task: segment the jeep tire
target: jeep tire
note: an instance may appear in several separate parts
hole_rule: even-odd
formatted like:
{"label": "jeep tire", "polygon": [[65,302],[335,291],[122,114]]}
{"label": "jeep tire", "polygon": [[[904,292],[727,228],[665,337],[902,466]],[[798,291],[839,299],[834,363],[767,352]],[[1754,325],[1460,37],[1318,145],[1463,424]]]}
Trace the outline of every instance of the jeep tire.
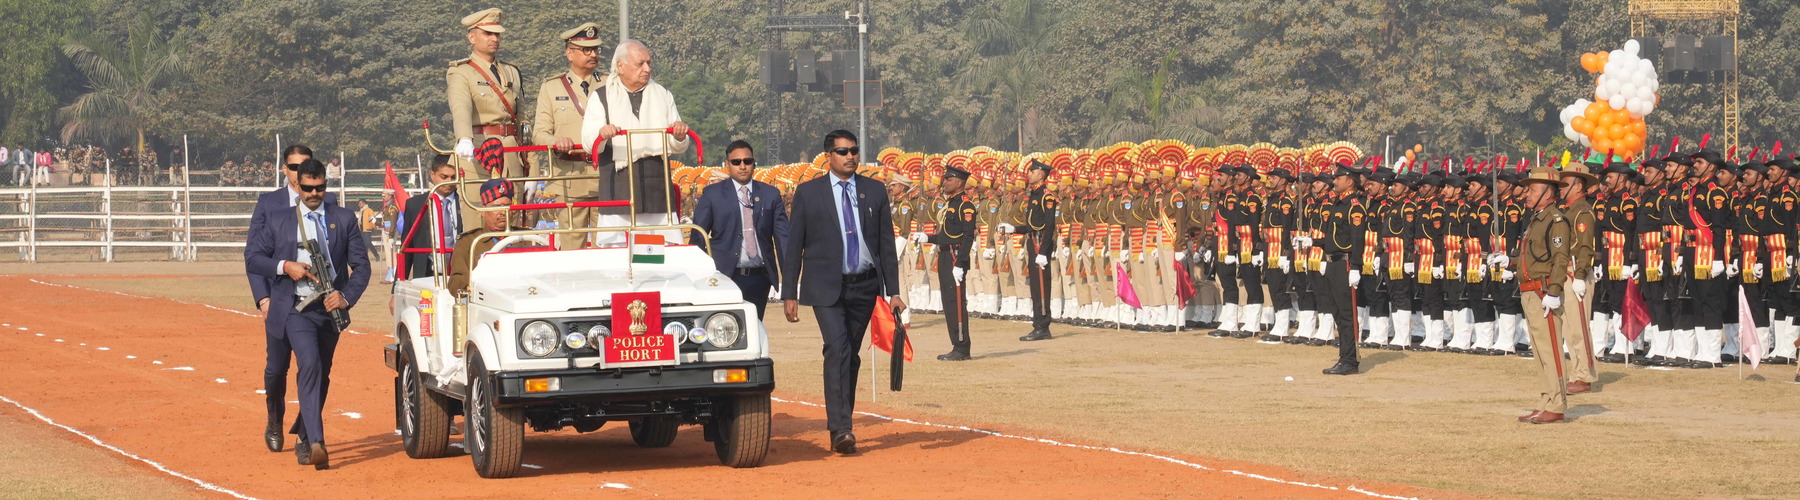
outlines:
{"label": "jeep tire", "polygon": [[711,426],[716,434],[713,444],[722,464],[735,468],[752,468],[761,466],[766,458],[771,432],[770,395],[765,393],[729,396],[720,398],[719,412]]}
{"label": "jeep tire", "polygon": [[643,448],[660,448],[670,446],[676,438],[679,424],[674,417],[645,417],[629,423],[630,434],[637,445]]}
{"label": "jeep tire", "polygon": [[469,380],[465,437],[465,445],[472,458],[476,470],[482,478],[508,478],[516,475],[521,465],[525,420],[522,408],[501,408],[497,406],[498,396],[498,379],[486,371],[478,351],[469,348],[467,357]]}
{"label": "jeep tire", "polygon": [[426,388],[421,374],[415,365],[415,357],[410,343],[404,336],[401,340],[400,358],[397,362],[396,393],[397,426],[401,432],[404,448],[408,456],[415,459],[443,458],[448,452],[453,399]]}

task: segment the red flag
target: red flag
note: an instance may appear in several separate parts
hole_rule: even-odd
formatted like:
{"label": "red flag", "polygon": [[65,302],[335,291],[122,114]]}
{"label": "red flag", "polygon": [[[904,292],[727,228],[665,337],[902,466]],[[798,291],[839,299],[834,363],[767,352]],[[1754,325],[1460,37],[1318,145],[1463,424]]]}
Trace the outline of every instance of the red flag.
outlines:
{"label": "red flag", "polygon": [[[897,322],[892,313],[892,308],[884,297],[877,297],[870,325],[871,333],[871,342],[873,346],[886,352],[892,353],[893,338]],[[913,360],[913,348],[909,337],[904,342],[904,358],[908,361]]]}
{"label": "red flag", "polygon": [[1174,266],[1176,279],[1178,280],[1176,290],[1179,301],[1179,305],[1185,306],[1191,298],[1197,294],[1185,265],[1178,263]]}
{"label": "red flag", "polygon": [[1650,323],[1650,319],[1646,304],[1636,280],[1628,280],[1624,297],[1622,325],[1625,334],[1629,341],[1635,342],[1641,335],[1643,331]]}
{"label": "red flag", "polygon": [[393,191],[393,202],[395,207],[404,207],[409,195],[397,177],[391,165],[391,162],[383,161],[386,178],[384,182],[384,189],[388,189]]}
{"label": "red flag", "polygon": [[1134,289],[1131,278],[1122,263],[1115,263],[1116,296],[1124,303],[1136,309],[1142,309],[1141,302]]}

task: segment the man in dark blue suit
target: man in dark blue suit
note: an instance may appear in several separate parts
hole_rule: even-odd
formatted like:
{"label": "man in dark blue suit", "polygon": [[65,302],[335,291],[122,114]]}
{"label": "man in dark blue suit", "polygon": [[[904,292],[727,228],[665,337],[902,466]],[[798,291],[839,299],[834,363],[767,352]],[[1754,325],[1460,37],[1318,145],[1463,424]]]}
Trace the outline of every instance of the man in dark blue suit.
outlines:
{"label": "man in dark blue suit", "polygon": [[858,353],[878,296],[886,296],[893,307],[904,310],[905,306],[899,294],[896,247],[891,237],[893,229],[888,195],[881,182],[856,174],[859,147],[854,133],[835,129],[823,140],[830,173],[797,186],[793,196],[789,237],[780,256],[781,296],[787,321],[799,322],[798,305],[810,305],[821,330],[824,356],[823,376],[831,450],[843,455],[856,453],[856,441],[850,430],[860,358]]}
{"label": "man in dark blue suit", "polygon": [[[269,279],[269,305],[265,320],[269,359],[267,372],[286,373],[287,353],[291,351],[298,366],[297,382],[301,410],[296,455],[302,465],[314,465],[317,470],[330,467],[322,427],[322,410],[339,333],[329,312],[353,308],[367,286],[371,272],[366,247],[356,214],[325,202],[325,165],[311,158],[298,164],[299,204],[291,209],[268,212],[265,223],[249,234],[245,252],[246,272]],[[334,292],[296,312],[294,307],[301,297],[317,291],[319,274],[308,264],[312,257],[300,244],[302,236],[324,250],[324,260],[330,263]],[[272,414],[269,430],[278,429],[279,413]]]}
{"label": "man in dark blue suit", "polygon": [[[283,154],[285,162],[283,169],[287,181],[282,187],[260,195],[253,211],[248,234],[255,234],[266,222],[268,215],[273,212],[290,211],[300,200],[298,173],[299,164],[313,157],[313,151],[305,145],[296,144],[286,147]],[[283,446],[279,425],[285,408],[288,351],[279,353],[281,363],[269,363],[265,369],[265,398],[271,430],[265,433],[265,443],[271,452],[279,452]],[[271,280],[267,277],[253,273],[246,273],[256,307],[267,317],[270,299],[269,293]],[[337,206],[336,193],[326,193],[324,203]],[[297,419],[289,433],[298,433],[301,424]],[[270,358],[276,357],[277,353],[271,351]]]}
{"label": "man in dark blue suit", "polygon": [[753,149],[747,142],[738,139],[727,147],[725,169],[730,179],[707,186],[699,197],[693,216],[693,223],[705,229],[705,233],[695,232],[690,236],[690,245],[706,243],[712,254],[716,269],[730,278],[741,290],[746,301],[752,303],[762,320],[772,284],[780,279],[779,264],[775,258],[775,249],[784,247],[787,238],[788,224],[785,206],[778,188],[751,178],[756,166]]}

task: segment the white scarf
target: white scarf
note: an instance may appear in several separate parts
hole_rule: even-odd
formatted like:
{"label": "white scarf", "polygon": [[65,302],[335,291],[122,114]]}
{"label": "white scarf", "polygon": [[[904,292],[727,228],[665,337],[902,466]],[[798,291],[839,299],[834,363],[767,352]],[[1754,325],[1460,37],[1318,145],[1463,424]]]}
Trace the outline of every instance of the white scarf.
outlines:
{"label": "white scarf", "polygon": [[[609,123],[624,130],[647,129],[664,129],[681,119],[670,92],[652,79],[643,89],[640,114],[634,115],[631,109],[628,90],[616,75],[608,75],[602,83],[608,106],[602,104],[599,91],[589,95],[587,110],[605,109],[606,113],[587,113],[584,117],[582,131],[583,146],[592,145],[598,137],[600,128]],[[613,164],[615,169],[624,170],[628,162],[647,157],[664,155],[663,136],[644,134],[632,134],[631,138],[631,150],[627,152],[626,135],[609,139],[614,152]],[[667,153],[672,155],[686,150],[688,143],[687,137],[680,137],[669,146]]]}

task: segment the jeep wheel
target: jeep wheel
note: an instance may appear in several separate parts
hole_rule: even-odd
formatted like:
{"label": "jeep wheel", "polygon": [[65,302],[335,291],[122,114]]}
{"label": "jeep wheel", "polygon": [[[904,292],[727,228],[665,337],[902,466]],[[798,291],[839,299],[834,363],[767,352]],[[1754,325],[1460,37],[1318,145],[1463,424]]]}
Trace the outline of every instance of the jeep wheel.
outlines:
{"label": "jeep wheel", "polygon": [[737,395],[723,399],[713,425],[717,435],[713,443],[722,464],[736,468],[753,468],[762,465],[766,457],[771,431],[770,398],[768,394]]}
{"label": "jeep wheel", "polygon": [[484,478],[509,478],[517,474],[522,458],[524,414],[522,408],[497,408],[497,380],[487,372],[476,351],[468,350],[469,391],[467,403],[470,410],[466,419],[465,444],[479,475]]}
{"label": "jeep wheel", "polygon": [[409,457],[417,459],[442,458],[448,452],[452,400],[446,396],[425,388],[420,373],[414,363],[413,349],[403,339],[400,358],[396,364],[399,373],[396,379],[397,424],[402,436],[405,450]]}
{"label": "jeep wheel", "polygon": [[673,418],[667,417],[645,417],[637,421],[629,422],[630,433],[635,443],[643,448],[660,448],[670,446],[676,437],[679,423]]}

